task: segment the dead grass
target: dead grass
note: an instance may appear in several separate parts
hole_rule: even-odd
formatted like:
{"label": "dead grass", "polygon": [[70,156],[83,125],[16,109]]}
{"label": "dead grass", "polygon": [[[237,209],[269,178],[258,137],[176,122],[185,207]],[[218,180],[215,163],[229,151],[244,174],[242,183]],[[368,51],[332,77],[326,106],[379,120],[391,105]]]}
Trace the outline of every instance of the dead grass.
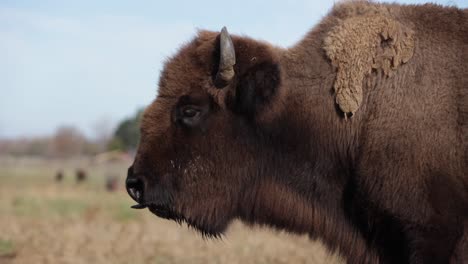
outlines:
{"label": "dead grass", "polygon": [[[113,193],[106,192],[104,188],[104,176],[109,169],[125,172],[126,164],[119,164],[112,168],[104,166],[89,166],[90,180],[81,186],[74,183],[72,173],[75,166],[86,164],[82,161],[65,162],[32,160],[0,160],[0,263],[155,263],[335,263],[339,261],[336,257],[327,255],[320,243],[313,242],[304,236],[296,236],[259,228],[250,228],[235,222],[222,240],[205,240],[196,232],[185,227],[181,227],[173,222],[160,219],[145,211],[135,211],[130,209],[131,202],[123,189]],[[59,165],[66,169],[66,180],[61,183],[54,183],[54,174]]]}

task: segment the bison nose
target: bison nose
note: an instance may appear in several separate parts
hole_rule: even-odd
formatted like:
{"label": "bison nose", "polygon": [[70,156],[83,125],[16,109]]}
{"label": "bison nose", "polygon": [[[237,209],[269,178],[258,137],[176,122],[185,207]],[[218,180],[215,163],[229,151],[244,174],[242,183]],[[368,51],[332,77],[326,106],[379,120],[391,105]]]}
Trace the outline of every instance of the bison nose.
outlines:
{"label": "bison nose", "polygon": [[128,193],[132,199],[139,203],[143,202],[142,201],[143,193],[143,183],[140,179],[134,178],[128,178],[127,176],[126,184],[126,188]]}
{"label": "bison nose", "polygon": [[142,180],[133,176],[133,169],[131,166],[128,171],[128,173],[126,181],[126,188],[129,195],[132,199],[139,203],[143,203],[143,196],[144,184]]}

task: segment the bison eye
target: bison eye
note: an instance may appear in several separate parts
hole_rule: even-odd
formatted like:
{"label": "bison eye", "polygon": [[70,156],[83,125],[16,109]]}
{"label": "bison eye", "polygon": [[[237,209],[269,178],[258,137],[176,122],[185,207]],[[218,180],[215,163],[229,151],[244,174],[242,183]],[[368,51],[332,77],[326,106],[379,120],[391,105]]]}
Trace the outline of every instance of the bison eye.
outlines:
{"label": "bison eye", "polygon": [[181,125],[186,128],[193,128],[197,127],[201,128],[204,127],[203,124],[206,121],[211,108],[211,98],[207,95],[203,96],[195,94],[190,96],[186,95],[180,97],[172,113],[173,121],[177,124]]}
{"label": "bison eye", "polygon": [[180,108],[179,107],[178,114],[178,118],[177,118],[180,122],[186,126],[191,127],[198,125],[201,120],[201,115],[202,109],[192,105],[188,105]]}
{"label": "bison eye", "polygon": [[192,118],[199,114],[201,112],[197,109],[191,108],[192,107],[187,107],[182,110],[183,116],[185,118]]}

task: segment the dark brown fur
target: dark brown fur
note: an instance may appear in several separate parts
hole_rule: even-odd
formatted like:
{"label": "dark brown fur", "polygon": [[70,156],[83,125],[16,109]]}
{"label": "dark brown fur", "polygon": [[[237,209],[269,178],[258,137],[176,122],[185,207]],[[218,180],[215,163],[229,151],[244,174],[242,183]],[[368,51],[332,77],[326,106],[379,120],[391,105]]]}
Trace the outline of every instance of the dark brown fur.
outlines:
{"label": "dark brown fur", "polygon": [[[288,49],[282,49],[244,37],[233,36],[236,55],[235,78],[228,87],[217,89],[212,82],[218,68],[219,52],[219,33],[203,31],[167,62],[161,76],[158,97],[145,111],[141,129],[142,139],[134,164],[129,170],[129,177],[141,179],[143,195],[138,201],[160,216],[186,222],[208,235],[218,236],[234,218],[253,224],[263,224],[296,233],[305,233],[324,242],[330,250],[339,252],[351,263],[464,263],[468,258],[468,10],[433,5],[407,6],[355,2],[338,5],[296,45]],[[362,85],[362,100],[356,97],[350,111],[352,117],[344,118],[344,107],[335,99],[337,72],[348,69],[330,54],[334,44],[330,34],[352,18],[365,16],[385,26],[395,22],[394,31],[383,37],[369,59],[359,64],[364,67]],[[399,40],[391,34],[401,34],[410,41],[399,61],[387,56],[398,56],[398,52],[381,54]],[[200,113],[195,125],[186,120],[182,110],[187,106],[196,106]],[[375,16],[383,16],[385,20],[374,20]]]}

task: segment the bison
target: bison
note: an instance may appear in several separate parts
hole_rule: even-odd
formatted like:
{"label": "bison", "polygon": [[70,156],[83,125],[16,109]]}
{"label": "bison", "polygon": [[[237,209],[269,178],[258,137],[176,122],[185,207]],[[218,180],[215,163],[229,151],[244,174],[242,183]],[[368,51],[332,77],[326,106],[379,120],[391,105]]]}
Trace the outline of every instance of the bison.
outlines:
{"label": "bison", "polygon": [[58,170],[55,175],[55,178],[54,178],[56,182],[62,182],[64,178],[64,174],[62,170]]}
{"label": "bison", "polygon": [[321,240],[332,251],[338,252],[350,263],[467,263],[468,255],[468,10],[431,4],[419,5],[376,4],[361,1],[337,4],[322,21],[294,46],[284,49],[246,37],[230,36],[225,28],[220,32],[202,31],[165,63],[159,82],[159,91],[154,102],[145,110],[141,125],[141,140],[133,165],[129,168],[126,183],[127,192],[137,203],[134,208],[147,208],[157,216],[186,223],[210,238],[220,236],[234,218],[249,224],[265,225]]}
{"label": "bison", "polygon": [[117,175],[109,174],[111,175],[107,175],[105,179],[105,189],[109,192],[113,192],[117,190],[119,185],[119,180]]}
{"label": "bison", "polygon": [[85,181],[86,181],[87,177],[87,173],[84,169],[80,168],[78,169],[76,169],[75,173],[75,177],[76,183],[81,183]]}

